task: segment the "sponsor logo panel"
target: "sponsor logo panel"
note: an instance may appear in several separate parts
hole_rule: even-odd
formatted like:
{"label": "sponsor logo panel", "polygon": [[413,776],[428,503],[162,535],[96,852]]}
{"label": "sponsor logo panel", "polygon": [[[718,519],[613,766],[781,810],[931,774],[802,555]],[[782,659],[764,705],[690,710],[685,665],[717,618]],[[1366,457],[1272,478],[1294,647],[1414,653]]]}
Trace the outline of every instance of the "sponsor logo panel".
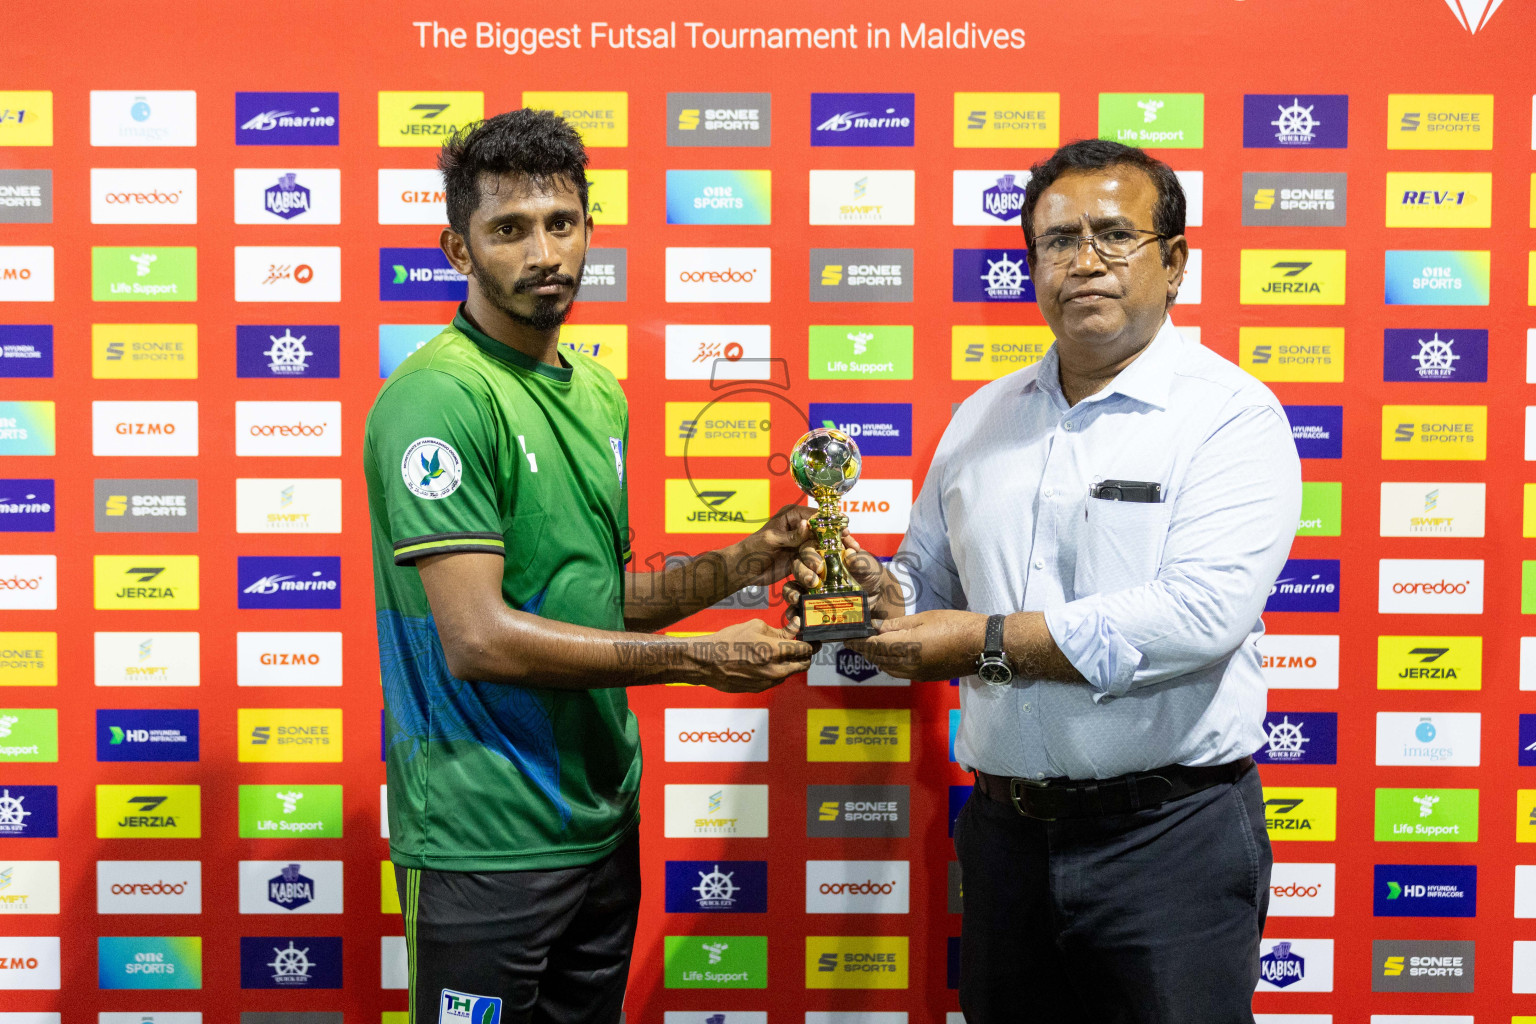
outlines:
{"label": "sponsor logo panel", "polygon": [[815,147],[832,146],[892,146],[911,147],[914,143],[915,109],[915,93],[811,93],[811,145]]}
{"label": "sponsor logo panel", "polygon": [[667,533],[721,533],[744,534],[750,532],[770,517],[769,482],[764,479],[666,479],[665,484],[665,528]]}
{"label": "sponsor logo panel", "polygon": [[830,427],[840,430],[855,440],[863,456],[911,456],[912,407],[910,403],[810,403],[808,419],[812,427]]}
{"label": "sponsor logo panel", "polygon": [[241,838],[342,838],[343,830],[342,788],[338,785],[285,784],[281,785],[240,785],[238,794],[239,834]]}
{"label": "sponsor logo panel", "polygon": [[1261,668],[1269,689],[1337,689],[1339,674],[1339,638],[1335,635],[1313,635],[1279,634],[1266,632],[1257,642],[1261,655]]}
{"label": "sponsor logo panel", "polygon": [[132,861],[98,860],[97,864],[96,901],[98,914],[200,914],[202,910],[202,866],[200,861]]}
{"label": "sponsor logo panel", "polygon": [[339,144],[339,92],[236,92],[235,97],[235,145],[315,145],[334,146]]}
{"label": "sponsor logo panel", "polygon": [[845,647],[841,643],[828,642],[814,655],[807,676],[807,684],[811,686],[911,686],[911,681],[890,676],[880,671],[859,653]]}
{"label": "sponsor logo panel", "polygon": [[94,607],[98,610],[198,610],[200,598],[199,555],[94,555]]}
{"label": "sponsor logo panel", "polygon": [[90,168],[91,224],[197,224],[197,171],[193,168]]}
{"label": "sponsor logo panel", "polygon": [[166,91],[145,91],[92,90],[90,94],[90,144],[94,147],[191,147],[197,144],[196,92],[188,90]]}
{"label": "sponsor logo panel", "polygon": [[1272,382],[1342,382],[1344,378],[1345,333],[1343,328],[1304,328],[1239,327],[1239,365],[1259,379]]}
{"label": "sponsor logo panel", "polygon": [[1288,787],[1270,786],[1265,788],[1265,824],[1271,840],[1332,841],[1336,838],[1337,790],[1332,787]]}
{"label": "sponsor logo panel", "polygon": [[58,798],[56,786],[26,785],[10,785],[0,782],[0,838],[56,838],[58,834]]}
{"label": "sponsor logo panel", "polygon": [[852,225],[876,225],[909,226],[915,224],[915,170],[810,170],[809,224],[815,225],[847,226]]}
{"label": "sponsor logo panel", "polygon": [[999,249],[953,249],[953,302],[1007,302],[1030,303],[1035,301],[1034,285],[1027,263],[1027,250],[1020,248],[1015,250]]}
{"label": "sponsor logo panel", "polygon": [[341,532],[341,480],[333,478],[236,478],[236,530],[240,533],[316,534]]}
{"label": "sponsor logo panel", "polygon": [[1473,865],[1403,865],[1379,864],[1374,866],[1373,915],[1379,917],[1475,917],[1477,902],[1477,867]]}
{"label": "sponsor logo panel", "polygon": [[956,92],[954,96],[953,143],[956,148],[1019,148],[1054,149],[1060,145],[1060,93],[980,92]]}
{"label": "sponsor logo panel", "polygon": [[0,631],[0,686],[56,686],[58,679],[58,640],[56,632],[26,631]]}
{"label": "sponsor logo panel", "polygon": [[96,246],[91,248],[92,270],[92,299],[96,301],[127,301],[184,302],[197,301],[198,295],[197,248],[188,246],[172,247]]}
{"label": "sponsor logo panel", "polygon": [[992,226],[1017,224],[1021,215],[1026,186],[1031,173],[1026,170],[1000,171],[970,170],[954,170],[952,182],[952,223],[957,226]]}
{"label": "sponsor logo panel", "polygon": [[767,913],[767,861],[672,861],[665,863],[665,908],[667,913]]}
{"label": "sponsor logo panel", "polygon": [[768,710],[759,708],[724,709],[710,708],[666,708],[665,713],[665,760],[671,762],[767,762],[769,754]]}
{"label": "sponsor logo panel", "polygon": [[808,785],[806,795],[806,833],[808,837],[893,838],[908,838],[910,829],[910,790],[906,785]]}
{"label": "sponsor logo panel", "polygon": [[339,302],[341,282],[340,248],[332,246],[235,246],[235,302]]}
{"label": "sponsor logo panel", "polygon": [[234,173],[234,219],[236,224],[308,224],[339,225],[341,214],[341,185],[340,170],[336,168],[279,168],[235,168]]}
{"label": "sponsor logo panel", "polygon": [[1340,536],[1342,527],[1342,482],[1303,482],[1302,505],[1297,536]]}
{"label": "sponsor logo panel", "polygon": [[96,632],[94,636],[94,658],[95,686],[198,686],[200,679],[200,635],[196,632]]}
{"label": "sponsor logo panel", "polygon": [[1098,133],[1100,138],[1113,140],[1129,146],[1158,149],[1169,148],[1203,148],[1204,95],[1200,93],[1143,94],[1138,93],[1100,93],[1098,99]]}
{"label": "sponsor logo panel", "polygon": [[463,301],[467,295],[467,278],[453,267],[441,249],[420,247],[414,248],[385,247],[379,249],[379,297],[381,301]]}
{"label": "sponsor logo panel", "polygon": [[0,90],[0,146],[53,146],[53,95],[51,91],[22,90]]}
{"label": "sponsor logo panel", "polygon": [[1347,175],[1343,173],[1289,173],[1245,172],[1243,176],[1242,226],[1305,226],[1309,227],[1344,226],[1347,222]]}
{"label": "sponsor logo panel", "polygon": [[1264,992],[1333,992],[1334,939],[1283,939],[1265,937],[1261,943],[1259,966],[1259,981],[1255,991]]}
{"label": "sponsor logo panel", "polygon": [[1523,767],[1536,766],[1536,714],[1521,714],[1519,718],[1518,747],[1518,764]]}
{"label": "sponsor logo panel", "polygon": [[588,211],[596,226],[620,225],[628,225],[628,169],[589,169],[587,173],[589,186]]}
{"label": "sponsor logo panel", "polygon": [[91,328],[92,376],[96,379],[196,379],[198,375],[198,340],[196,324],[93,324]]}
{"label": "sponsor logo panel", "polygon": [[670,170],[666,172],[666,223],[672,224],[737,225],[764,225],[772,223],[771,188],[771,170]]}
{"label": "sponsor logo panel", "polygon": [[1272,916],[1331,917],[1335,914],[1336,884],[1336,864],[1330,863],[1274,862],[1270,883],[1270,900],[1268,913]]}
{"label": "sponsor logo panel", "polygon": [[523,91],[523,106],[527,108],[551,110],[564,119],[580,134],[584,147],[627,147],[628,129],[628,93],[619,91],[600,92],[596,91]]}
{"label": "sponsor logo panel", "polygon": [[195,710],[154,710],[98,709],[96,713],[96,759],[100,762],[152,761],[157,762],[197,762],[200,754],[199,712]]}
{"label": "sponsor logo panel", "polygon": [[810,989],[907,989],[910,965],[908,936],[807,936],[805,940],[805,988]]}
{"label": "sponsor logo panel", "polygon": [[914,249],[812,249],[810,256],[810,301],[815,302],[911,302],[913,298]]}
{"label": "sponsor logo panel", "polygon": [[53,555],[0,555],[0,610],[56,610],[58,580],[57,557]]}
{"label": "sponsor logo panel", "polygon": [[53,479],[0,479],[0,532],[53,532],[55,528],[55,489]]}
{"label": "sponsor logo panel", "polygon": [[1486,250],[1387,250],[1385,254],[1385,301],[1387,305],[1484,306],[1489,305],[1490,252]]}
{"label": "sponsor logo panel", "polygon": [[55,403],[51,401],[0,401],[0,455],[53,455],[55,451]]}
{"label": "sponsor logo panel", "polygon": [[1485,228],[1491,225],[1492,174],[1484,172],[1388,172],[1386,176],[1386,227],[1463,228]]}
{"label": "sponsor logo panel", "polygon": [[[53,326],[49,325],[0,324],[0,378],[51,378],[53,374]],[[0,403],[1,408],[8,403]]]}
{"label": "sponsor logo panel", "polygon": [[1378,611],[1384,614],[1481,614],[1483,610],[1484,561],[1480,560],[1382,559],[1379,564]]}
{"label": "sponsor logo panel", "polygon": [[435,169],[391,169],[381,168],[378,172],[378,223],[382,225],[397,224],[431,226],[446,226],[446,193],[441,173]]}
{"label": "sponsor logo panel", "polygon": [[1293,712],[1270,711],[1265,716],[1264,725],[1268,740],[1253,755],[1255,761],[1262,764],[1337,764],[1337,714],[1333,712]]}
{"label": "sponsor logo panel", "polygon": [[1486,485],[1482,483],[1406,482],[1382,482],[1381,490],[1380,536],[1385,537],[1483,537],[1485,532]]}
{"label": "sponsor logo panel", "polygon": [[720,837],[760,838],[768,836],[768,785],[712,784],[669,784],[664,787],[664,834],[666,838]]}
{"label": "sponsor logo panel", "polygon": [[908,526],[912,501],[912,481],[908,479],[875,479],[865,478],[861,481],[858,495],[844,497],[840,508],[849,518],[849,529],[858,535],[877,534],[905,534]]}
{"label": "sponsor logo panel", "polygon": [[28,937],[0,937],[0,963],[7,965],[0,973],[0,990],[59,990],[61,973],[60,939],[56,937],[30,936]]}
{"label": "sponsor logo panel", "polygon": [[98,937],[98,988],[104,990],[123,989],[202,989],[202,938],[197,936],[183,937]]}
{"label": "sponsor logo panel", "polygon": [[1347,148],[1349,96],[1338,94],[1293,94],[1248,94],[1244,96],[1243,117],[1243,148],[1324,149]]}
{"label": "sponsor logo panel", "polygon": [[37,302],[54,302],[54,250],[52,246],[0,246],[0,301]]}
{"label": "sponsor logo panel", "polygon": [[333,556],[239,556],[237,569],[238,607],[242,609],[339,609],[341,605],[340,557]]}
{"label": "sponsor logo panel", "polygon": [[700,404],[696,402],[666,402],[665,407],[665,454],[669,456],[770,456],[769,402],[721,402]]}
{"label": "sponsor logo panel", "polygon": [[627,248],[593,248],[588,250],[580,285],[580,299],[584,302],[622,302],[627,300]]}
{"label": "sponsor logo panel", "polygon": [[908,914],[910,898],[910,861],[867,861],[807,860],[806,865],[805,910],[806,914]]}
{"label": "sponsor logo panel", "polygon": [[1379,689],[1426,690],[1481,690],[1483,642],[1482,636],[1413,636],[1383,635],[1378,637],[1377,684]]}
{"label": "sponsor logo panel", "polygon": [[32,861],[0,860],[0,916],[49,914],[56,915],[60,913],[59,861]]}
{"label": "sponsor logo panel", "polygon": [[1458,713],[1376,712],[1376,764],[1384,765],[1476,766],[1480,764],[1481,713]]}
{"label": "sponsor logo panel", "polygon": [[342,682],[342,634],[338,632],[238,632],[236,636],[236,656],[237,684],[241,686],[340,686]]}
{"label": "sponsor logo panel", "polygon": [[771,248],[700,248],[666,247],[666,301],[682,303],[701,302],[764,303],[771,301]]}
{"label": "sponsor logo panel", "polygon": [[378,146],[383,147],[426,147],[437,148],[461,127],[484,119],[484,97],[482,92],[422,92],[380,91],[378,95]]}
{"label": "sponsor logo panel", "polygon": [[244,914],[339,914],[343,912],[343,870],[341,861],[257,861],[241,860],[239,864],[239,913]]}
{"label": "sponsor logo panel", "polygon": [[808,762],[850,761],[906,762],[911,760],[911,714],[909,709],[807,709],[806,755]]}
{"label": "sponsor logo panel", "polygon": [[96,834],[98,838],[199,838],[201,834],[201,814],[200,787],[196,785],[96,785]]}
{"label": "sponsor logo panel", "polygon": [[0,708],[0,763],[23,762],[58,762],[58,709],[24,708]]}
{"label": "sponsor logo panel", "polygon": [[1054,332],[1047,326],[997,325],[951,325],[951,373],[954,380],[992,380],[1039,362],[1054,341]]}
{"label": "sponsor logo panel", "polygon": [[1486,94],[1389,94],[1387,124],[1388,133],[1387,146],[1388,150],[1491,150],[1493,143],[1494,96]]}
{"label": "sponsor logo panel", "polygon": [[1372,992],[1474,992],[1475,966],[1475,942],[1450,940],[1373,940],[1372,945]]}
{"label": "sponsor logo panel", "polygon": [[1288,559],[1272,588],[1265,606],[1265,611],[1312,611],[1337,612],[1339,608],[1340,576],[1340,562],[1336,559]]}
{"label": "sponsor logo panel", "polygon": [[341,452],[341,402],[256,402],[236,401],[235,406],[236,456],[339,456]]}
{"label": "sponsor logo panel", "polygon": [[[0,223],[53,223],[53,190],[51,170],[0,170]],[[0,111],[0,136],[4,133],[3,111]]]}
{"label": "sponsor logo panel", "polygon": [[726,989],[763,989],[767,987],[767,936],[672,936],[664,936],[664,955],[663,974],[665,988]]}
{"label": "sponsor logo panel", "polygon": [[570,324],[562,327],[559,344],[568,350],[592,357],[619,380],[627,380],[628,354],[628,327],[624,324]]}
{"label": "sponsor logo panel", "polygon": [[[198,403],[194,401],[92,401],[92,454],[99,456],[196,456],[198,452]],[[50,422],[48,434],[51,443],[52,431]]]}
{"label": "sponsor logo panel", "polygon": [[1242,304],[1341,305],[1346,301],[1346,250],[1339,249],[1242,249],[1240,255],[1240,300]]}
{"label": "sponsor logo panel", "polygon": [[904,325],[810,325],[809,330],[809,378],[814,379],[866,379],[911,380],[913,363],[913,327]]}
{"label": "sponsor logo panel", "polygon": [[1305,406],[1287,405],[1283,407],[1291,427],[1298,454],[1302,458],[1342,458],[1343,418],[1342,406]]}
{"label": "sponsor logo panel", "polygon": [[1423,789],[1379,788],[1375,790],[1374,835],[1376,841],[1419,842],[1477,842],[1479,821],[1478,789]]}
{"label": "sponsor logo panel", "polygon": [[702,93],[679,92],[667,94],[667,145],[687,147],[766,147],[771,144],[772,100],[770,93]]}
{"label": "sponsor logo panel", "polygon": [[342,959],[342,938],[308,936],[240,937],[240,989],[278,989],[289,990],[322,989],[341,989],[343,980]]}
{"label": "sponsor logo panel", "polygon": [[1385,460],[1486,460],[1487,432],[1487,407],[1480,405],[1383,405],[1381,416],[1381,457]]}

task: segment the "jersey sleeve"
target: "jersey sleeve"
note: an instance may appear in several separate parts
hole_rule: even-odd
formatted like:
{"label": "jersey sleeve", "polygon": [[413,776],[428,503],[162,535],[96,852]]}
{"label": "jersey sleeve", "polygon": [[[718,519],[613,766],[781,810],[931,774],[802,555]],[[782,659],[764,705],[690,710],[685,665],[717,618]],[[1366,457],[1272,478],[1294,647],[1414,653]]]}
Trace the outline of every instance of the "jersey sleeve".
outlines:
{"label": "jersey sleeve", "polygon": [[367,425],[369,449],[376,462],[396,565],[409,565],[422,556],[461,552],[506,553],[497,493],[495,433],[487,399],[477,395],[451,374],[424,368],[392,382],[378,400]]}

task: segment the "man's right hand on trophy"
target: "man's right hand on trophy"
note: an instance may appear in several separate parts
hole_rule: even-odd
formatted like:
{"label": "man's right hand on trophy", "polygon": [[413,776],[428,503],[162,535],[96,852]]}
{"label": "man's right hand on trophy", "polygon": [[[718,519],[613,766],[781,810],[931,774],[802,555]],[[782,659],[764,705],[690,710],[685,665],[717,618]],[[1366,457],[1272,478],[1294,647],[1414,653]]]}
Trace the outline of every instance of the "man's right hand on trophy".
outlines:
{"label": "man's right hand on trophy", "polygon": [[[887,594],[899,593],[899,585],[891,578],[878,558],[863,549],[851,534],[845,530],[841,534],[843,562],[852,578],[871,599],[873,612],[877,618],[890,614],[901,614],[904,608],[888,608],[884,599]],[[786,607],[786,629],[796,632],[800,629],[800,602],[803,595],[822,581],[825,575],[825,561],[813,537],[800,548],[782,592]]]}

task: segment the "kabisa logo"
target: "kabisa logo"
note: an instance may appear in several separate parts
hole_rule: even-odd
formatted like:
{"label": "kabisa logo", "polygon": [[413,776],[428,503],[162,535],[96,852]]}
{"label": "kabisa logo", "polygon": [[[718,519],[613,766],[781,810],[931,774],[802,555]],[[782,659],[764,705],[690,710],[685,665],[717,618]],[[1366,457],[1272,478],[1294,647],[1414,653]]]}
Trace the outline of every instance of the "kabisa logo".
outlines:
{"label": "kabisa logo", "polygon": [[338,989],[342,987],[342,939],[338,937],[263,937],[241,937],[240,969],[242,989]]}
{"label": "kabisa logo", "polygon": [[1428,917],[1475,917],[1477,902],[1477,867],[1473,865],[1379,865],[1374,866],[1373,916]]}
{"label": "kabisa logo", "polygon": [[1432,328],[1428,329],[1401,329],[1387,328],[1384,332],[1384,381],[1454,382],[1458,381],[1485,382],[1487,377],[1488,330],[1479,329]]}
{"label": "kabisa logo", "polygon": [[311,903],[316,897],[314,880],[302,873],[300,864],[294,863],[283,867],[277,876],[267,881],[267,898],[270,903],[285,910],[297,910]]}
{"label": "kabisa logo", "polygon": [[1349,96],[1345,95],[1281,94],[1249,94],[1244,96],[1243,148],[1327,149],[1347,147]]}
{"label": "kabisa logo", "polygon": [[463,301],[467,294],[467,278],[454,269],[440,248],[380,248],[379,254],[380,299],[384,301]]}
{"label": "kabisa logo", "polygon": [[1475,766],[1480,765],[1481,713],[1458,713],[1378,712],[1376,718],[1376,764],[1383,765]]}
{"label": "kabisa logo", "polygon": [[339,326],[335,325],[237,325],[236,330],[237,376],[241,378],[337,378],[339,374]]}
{"label": "kabisa logo", "polygon": [[1337,559],[1288,559],[1272,587],[1264,610],[1268,612],[1293,611],[1335,612],[1339,611],[1340,564]]}
{"label": "kabisa logo", "polygon": [[1253,754],[1255,762],[1267,764],[1337,764],[1337,714],[1333,712],[1269,712],[1263,721],[1268,741]]}
{"label": "kabisa logo", "polygon": [[811,145],[816,146],[909,146],[914,145],[915,93],[813,93],[811,97]]}
{"label": "kabisa logo", "polygon": [[56,786],[0,786],[0,838],[57,837],[58,805]]}
{"label": "kabisa logo", "polygon": [[276,183],[264,189],[264,210],[286,221],[310,211],[310,189],[297,181],[297,173],[290,172],[279,175]]}
{"label": "kabisa logo", "polygon": [[55,528],[54,483],[53,479],[0,479],[0,532],[53,532]]}
{"label": "kabisa logo", "polygon": [[53,374],[53,325],[0,324],[0,378],[51,378]]}
{"label": "kabisa logo", "polygon": [[1012,174],[1002,174],[994,184],[982,191],[981,210],[988,216],[1005,223],[1018,219],[1022,212],[1026,190],[1024,186],[1016,183],[1016,176]]}
{"label": "kabisa logo", "polygon": [[457,452],[452,446],[436,438],[425,437],[412,442],[406,449],[402,459],[401,469],[402,477],[408,490],[417,497],[429,500],[445,499],[457,489],[462,479],[462,464]]}
{"label": "kabisa logo", "polygon": [[339,609],[341,605],[340,558],[336,556],[301,557],[281,556],[240,556],[238,560],[237,583],[239,590],[238,607],[242,609]]}
{"label": "kabisa logo", "polygon": [[814,655],[807,676],[807,686],[911,686],[910,681],[893,677],[883,673],[859,653],[845,647],[840,643],[830,642]]}
{"label": "kabisa logo", "polygon": [[1260,957],[1260,979],[1279,988],[1284,988],[1303,980],[1306,975],[1305,957],[1292,952],[1292,943],[1288,941],[1277,941],[1270,951]]}
{"label": "kabisa logo", "polygon": [[200,756],[199,727],[199,712],[195,710],[134,710],[98,709],[96,713],[97,728],[96,757],[99,762],[197,762]]}
{"label": "kabisa logo", "polygon": [[1485,306],[1489,304],[1490,270],[1490,252],[1486,250],[1388,250],[1385,254],[1385,300],[1388,305],[1422,305]]}
{"label": "kabisa logo", "polygon": [[463,126],[484,120],[484,95],[480,92],[410,92],[380,91],[378,95],[378,145],[382,147],[440,147],[444,140]]}
{"label": "kabisa logo", "polygon": [[665,910],[669,913],[765,913],[767,909],[767,863],[763,861],[667,861],[665,865]]}
{"label": "kabisa logo", "polygon": [[235,145],[315,145],[334,146],[339,144],[339,92],[236,92],[235,97]]}
{"label": "kabisa logo", "polygon": [[1022,248],[1014,250],[978,249],[957,249],[953,251],[953,302],[1035,302],[1035,291],[1026,260],[1026,251]]}
{"label": "kabisa logo", "polygon": [[771,95],[767,93],[667,93],[667,145],[694,147],[767,147],[771,141]]}
{"label": "kabisa logo", "polygon": [[1343,406],[1301,406],[1285,405],[1284,409],[1292,430],[1292,435],[1300,458],[1317,458],[1336,459],[1342,457],[1343,423]]}
{"label": "kabisa logo", "polygon": [[911,456],[912,408],[911,403],[810,403],[808,421],[812,427],[830,427],[841,431],[855,440],[864,456]]}
{"label": "kabisa logo", "polygon": [[445,988],[440,992],[439,1024],[501,1024],[502,999],[498,997],[475,995]]}

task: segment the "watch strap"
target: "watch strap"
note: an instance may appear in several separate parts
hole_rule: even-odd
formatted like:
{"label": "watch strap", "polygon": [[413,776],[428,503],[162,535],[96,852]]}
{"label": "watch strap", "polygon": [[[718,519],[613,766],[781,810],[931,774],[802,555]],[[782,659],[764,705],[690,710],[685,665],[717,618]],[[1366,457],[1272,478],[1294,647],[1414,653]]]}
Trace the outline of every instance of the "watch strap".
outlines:
{"label": "watch strap", "polygon": [[1006,616],[1002,614],[993,614],[988,617],[986,625],[983,654],[984,657],[993,657],[1000,656],[1003,652],[1003,630]]}

